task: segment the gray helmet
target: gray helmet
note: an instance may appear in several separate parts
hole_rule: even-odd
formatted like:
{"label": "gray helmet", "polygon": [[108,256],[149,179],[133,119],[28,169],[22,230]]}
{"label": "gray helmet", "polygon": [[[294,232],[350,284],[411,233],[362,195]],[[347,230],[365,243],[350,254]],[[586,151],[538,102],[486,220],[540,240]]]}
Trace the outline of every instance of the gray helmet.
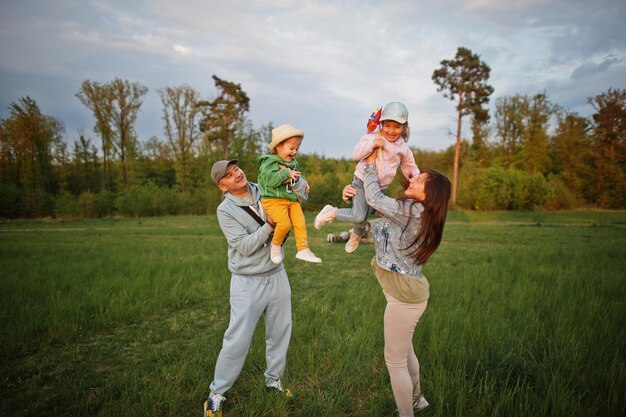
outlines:
{"label": "gray helmet", "polygon": [[391,102],[384,106],[381,116],[380,121],[388,120],[392,120],[402,124],[406,123],[408,120],[408,111],[405,105],[399,102]]}

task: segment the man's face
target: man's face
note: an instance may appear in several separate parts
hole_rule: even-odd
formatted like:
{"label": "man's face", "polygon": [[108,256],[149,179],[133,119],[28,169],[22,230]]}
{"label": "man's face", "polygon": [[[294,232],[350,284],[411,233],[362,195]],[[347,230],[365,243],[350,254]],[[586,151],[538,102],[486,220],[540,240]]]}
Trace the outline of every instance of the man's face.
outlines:
{"label": "man's face", "polygon": [[222,191],[229,192],[235,194],[247,188],[248,181],[244,172],[235,164],[229,164],[227,168],[226,173],[219,181],[219,187]]}

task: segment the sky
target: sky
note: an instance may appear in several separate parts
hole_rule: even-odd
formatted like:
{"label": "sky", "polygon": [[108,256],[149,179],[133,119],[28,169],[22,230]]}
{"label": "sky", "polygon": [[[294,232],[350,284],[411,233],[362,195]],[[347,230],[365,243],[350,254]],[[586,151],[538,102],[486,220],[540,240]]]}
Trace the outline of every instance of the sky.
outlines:
{"label": "sky", "polygon": [[0,0],[0,119],[9,117],[9,106],[27,95],[37,101],[43,114],[59,119],[65,126],[64,139],[71,145],[83,131],[97,145],[93,115],[75,96],[84,80],[106,83],[118,78],[140,83],[148,88],[135,128],[141,142],[155,136],[164,141],[161,101],[157,89],[187,84],[209,100],[218,95],[211,75],[240,84],[251,100],[248,116],[256,129],[271,122],[276,126],[287,122],[306,132],[299,152],[335,158],[350,158],[352,150],[365,131],[367,118],[376,107],[392,101],[401,101],[408,107],[411,132],[410,147],[441,151],[454,143],[456,130],[455,103],[444,97],[432,80],[432,73],[446,59],[453,59],[459,46],[468,48],[492,69],[488,83],[495,88],[489,104],[492,114],[497,97],[546,93],[550,101],[586,118],[594,112],[587,98],[626,86],[626,2],[622,0],[308,0],[53,0]]}

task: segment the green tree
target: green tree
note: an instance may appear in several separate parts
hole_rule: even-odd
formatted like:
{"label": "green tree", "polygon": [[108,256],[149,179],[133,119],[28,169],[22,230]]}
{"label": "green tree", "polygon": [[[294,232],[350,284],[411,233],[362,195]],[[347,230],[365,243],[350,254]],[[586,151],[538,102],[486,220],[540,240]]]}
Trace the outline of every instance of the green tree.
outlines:
{"label": "green tree", "polygon": [[27,96],[22,98],[10,105],[10,118],[3,121],[2,135],[3,139],[3,163],[15,163],[14,168],[7,167],[7,171],[13,168],[16,184],[27,191],[34,191],[48,193],[56,191],[56,182],[53,165],[53,155],[56,149],[61,143],[61,136],[63,129],[61,122],[50,116],[43,115],[35,100]]}
{"label": "green tree", "polygon": [[4,119],[0,119],[0,185],[15,185],[18,183],[17,160],[13,144],[8,132],[8,123]]}
{"label": "green tree", "polygon": [[589,140],[589,133],[590,125],[589,120],[574,113],[563,113],[558,116],[557,125],[553,136],[550,142],[550,152],[552,167],[552,172],[560,177],[563,181],[564,185],[575,195],[579,198],[583,196],[583,188],[585,184],[585,179],[590,175],[589,164],[590,155]]}
{"label": "green tree", "polygon": [[113,108],[113,104],[109,93],[109,89],[108,85],[88,80],[84,80],[79,91],[76,96],[82,104],[91,110],[95,120],[94,131],[101,137],[102,166],[103,170],[102,181],[102,189],[107,190],[111,190],[112,182],[111,163],[114,132],[111,123]]}
{"label": "green tree", "polygon": [[548,129],[551,118],[556,113],[557,107],[549,101],[545,91],[534,95],[532,98],[528,98],[524,101],[525,105],[522,107],[523,113],[524,124],[520,166],[530,173],[545,173],[548,167],[549,161],[548,153],[549,139]]}
{"label": "green tree", "polygon": [[168,87],[158,90],[163,107],[163,113],[162,118],[165,124],[164,131],[175,158],[176,182],[182,187],[183,191],[188,191],[191,185],[191,165],[195,156],[195,145],[200,135],[199,123],[202,115],[202,106],[199,93],[187,85]]}
{"label": "green tree", "polygon": [[173,151],[169,143],[160,140],[156,137],[152,136],[140,146],[138,158],[138,176],[141,183],[144,184],[151,182],[161,187],[173,188],[176,184],[176,172]]}
{"label": "green tree", "polygon": [[148,88],[136,82],[131,83],[127,80],[123,80],[116,78],[109,85],[112,103],[112,123],[114,134],[113,148],[120,158],[122,173],[122,184],[124,189],[128,188],[129,174],[129,162],[136,158],[137,140],[134,128],[138,112],[142,104],[142,99],[148,91]]}
{"label": "green tree", "polygon": [[99,159],[95,145],[92,144],[90,139],[81,133],[78,141],[74,141],[71,167],[68,174],[68,188],[71,193],[75,195],[79,195],[85,191],[95,192],[100,190],[102,184],[100,180],[99,165]]}
{"label": "green tree", "polygon": [[217,144],[221,149],[222,158],[227,159],[229,156],[229,144],[245,112],[249,111],[249,98],[239,84],[223,80],[214,75],[212,77],[218,90],[218,96],[204,107],[204,114],[200,126],[201,130],[209,144]]}
{"label": "green tree", "polygon": [[470,148],[470,154],[472,159],[481,167],[488,167],[490,160],[490,148],[488,143],[489,131],[490,131],[488,122],[488,118],[472,117],[471,123],[472,141]]}
{"label": "green tree", "polygon": [[530,173],[546,173],[549,166],[548,150],[549,146],[549,134],[548,130],[552,117],[557,114],[558,107],[550,102],[545,92],[540,92],[531,97],[519,94],[512,97],[501,97],[496,102],[496,136],[501,144],[503,164],[506,167],[512,167],[525,170]]}
{"label": "green tree", "polygon": [[495,134],[502,150],[502,159],[504,167],[507,168],[514,163],[514,159],[519,152],[522,145],[524,124],[522,118],[523,113],[522,108],[524,105],[522,96],[517,95],[512,97],[508,96],[498,97],[495,104]]}
{"label": "green tree", "polygon": [[457,128],[452,189],[452,205],[456,205],[459,163],[461,143],[462,117],[469,115],[475,115],[480,120],[484,120],[487,116],[483,106],[489,102],[489,97],[493,92],[493,87],[487,84],[491,68],[481,60],[479,56],[467,48],[459,47],[454,59],[441,61],[441,67],[433,72],[432,78],[436,85],[439,92],[444,91],[444,96],[452,101],[456,100],[457,122]]}
{"label": "green tree", "polygon": [[132,83],[127,80],[117,78],[109,83],[103,84],[86,80],[81,84],[81,89],[76,95],[81,102],[91,110],[96,120],[94,130],[102,137],[102,144],[104,172],[104,188],[109,190],[111,183],[111,156],[116,153],[120,160],[122,179],[122,185],[125,190],[128,186],[129,168],[129,162],[135,158],[137,142],[134,127],[138,112],[142,104],[142,99],[149,89],[136,82]]}
{"label": "green tree", "polygon": [[621,207],[626,206],[626,89],[611,89],[588,100],[596,112],[592,116],[593,120],[592,133],[592,149],[595,166],[595,199],[601,206],[610,207]]}
{"label": "green tree", "polygon": [[229,148],[229,157],[238,159],[238,163],[244,170],[249,179],[255,182],[258,175],[258,165],[256,161],[257,157],[262,153],[263,143],[269,143],[264,140],[267,136],[267,126],[262,126],[259,130],[254,129],[253,124],[247,118],[243,117],[240,121],[231,141]]}

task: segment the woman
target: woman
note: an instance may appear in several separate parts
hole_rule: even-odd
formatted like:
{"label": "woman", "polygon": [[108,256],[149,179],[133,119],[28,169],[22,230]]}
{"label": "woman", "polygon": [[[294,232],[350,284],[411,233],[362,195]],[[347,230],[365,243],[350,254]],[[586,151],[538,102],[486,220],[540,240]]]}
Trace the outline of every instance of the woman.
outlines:
{"label": "woman", "polygon": [[[421,410],[430,405],[421,392],[419,372],[419,363],[413,348],[412,339],[415,327],[426,308],[429,297],[429,283],[422,273],[422,267],[439,246],[442,236],[450,193],[450,182],[446,176],[434,170],[425,171],[410,179],[403,199],[396,199],[385,196],[380,188],[375,164],[377,152],[373,152],[365,161],[365,196],[367,203],[383,217],[372,228],[375,245],[375,255],[371,263],[374,273],[382,288],[387,301],[384,317],[384,354],[394,396],[400,417],[414,416],[414,409]],[[357,191],[348,185],[343,192],[344,199],[351,198]]]}

